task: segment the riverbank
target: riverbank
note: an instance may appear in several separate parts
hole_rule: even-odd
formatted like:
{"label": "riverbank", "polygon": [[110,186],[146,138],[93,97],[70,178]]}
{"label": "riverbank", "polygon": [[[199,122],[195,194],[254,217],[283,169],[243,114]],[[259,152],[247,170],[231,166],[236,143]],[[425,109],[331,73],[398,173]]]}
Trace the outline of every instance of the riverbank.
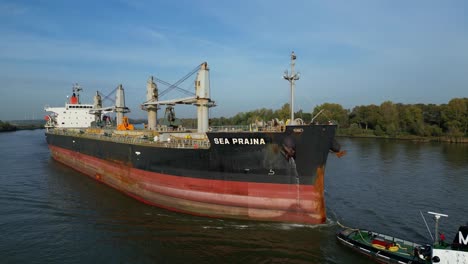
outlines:
{"label": "riverbank", "polygon": [[26,130],[43,129],[44,127],[44,122],[41,120],[21,120],[17,121],[13,121],[5,122],[0,121],[0,132],[10,132],[20,130]]}
{"label": "riverbank", "polygon": [[394,137],[388,136],[363,135],[352,135],[338,134],[337,137],[354,138],[370,138],[383,139],[402,140],[418,142],[437,142],[458,143],[468,143],[468,138],[466,137],[451,137],[447,136],[435,137],[429,137],[413,136],[409,135],[403,136],[398,136]]}
{"label": "riverbank", "polygon": [[[437,142],[460,143],[468,143],[468,137],[452,137],[444,135],[445,136],[429,136],[429,137],[410,135],[403,135],[393,136],[383,135],[379,136],[375,135],[373,130],[369,130],[365,133],[358,133],[356,134],[350,133],[349,129],[339,129],[338,132],[337,137],[360,138],[369,138],[386,139],[405,140],[419,142]],[[20,130],[25,130],[44,129],[44,120],[16,120],[18,121],[1,122],[0,132],[8,132]],[[137,120],[131,120],[131,123],[135,124],[144,123],[145,120],[135,119]],[[193,124],[193,120],[189,119],[190,122],[183,120],[187,123]]]}
{"label": "riverbank", "polygon": [[31,130],[40,129],[44,129],[44,126],[23,126],[15,127],[17,126],[13,126],[9,128],[0,128],[0,133],[3,132],[12,132],[22,130]]}

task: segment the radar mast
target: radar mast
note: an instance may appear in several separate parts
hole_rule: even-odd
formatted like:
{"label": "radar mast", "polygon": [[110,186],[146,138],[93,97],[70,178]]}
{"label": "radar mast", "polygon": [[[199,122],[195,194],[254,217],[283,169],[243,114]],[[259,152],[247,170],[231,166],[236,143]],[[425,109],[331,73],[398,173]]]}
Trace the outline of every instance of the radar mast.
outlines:
{"label": "radar mast", "polygon": [[290,102],[290,120],[289,125],[295,125],[294,114],[294,99],[295,81],[300,79],[300,72],[295,73],[295,64],[296,56],[294,52],[295,51],[292,51],[291,56],[291,71],[289,74],[287,69],[286,72],[285,70],[283,77],[284,79],[289,81],[290,85],[290,90],[291,95]]}

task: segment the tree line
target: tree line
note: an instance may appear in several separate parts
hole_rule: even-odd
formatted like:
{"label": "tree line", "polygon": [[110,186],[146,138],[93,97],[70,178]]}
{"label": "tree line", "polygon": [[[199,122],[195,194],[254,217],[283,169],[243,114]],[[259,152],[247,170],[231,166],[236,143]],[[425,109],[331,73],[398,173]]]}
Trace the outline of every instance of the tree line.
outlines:
{"label": "tree line", "polygon": [[[390,101],[386,101],[379,105],[365,105],[357,106],[352,109],[345,109],[340,104],[330,103],[326,103],[316,106],[311,113],[307,113],[302,110],[295,112],[295,118],[300,118],[307,123],[313,122],[324,123],[331,121],[339,125],[339,134],[343,135],[360,136],[373,136],[396,137],[416,136],[425,137],[443,137],[460,138],[468,136],[468,98],[454,98],[446,104],[410,104],[394,103]],[[281,109],[275,110],[267,109],[263,108],[247,112],[241,112],[232,117],[228,118],[223,117],[217,118],[211,118],[210,125],[213,126],[251,124],[260,121],[267,121],[277,118],[281,120],[287,120],[290,115],[289,104],[284,104]]]}
{"label": "tree line", "polygon": [[[378,105],[363,105],[348,109],[343,108],[340,104],[332,103],[326,103],[316,106],[310,113],[302,110],[295,112],[295,118],[300,118],[306,123],[314,122],[319,123],[327,123],[331,121],[338,124],[338,135],[361,136],[400,137],[446,137],[457,140],[468,136],[468,98],[455,98],[444,104],[405,104],[386,101]],[[285,103],[280,109],[275,110],[263,108],[247,112],[241,112],[231,117],[210,118],[210,126],[245,125],[276,119],[287,121],[290,116],[289,104]],[[13,131],[19,128],[7,122],[0,121],[0,131]],[[189,127],[196,127],[196,119],[182,119],[182,125]]]}
{"label": "tree line", "polygon": [[18,128],[17,127],[7,122],[4,122],[0,120],[0,132],[9,131],[14,131]]}

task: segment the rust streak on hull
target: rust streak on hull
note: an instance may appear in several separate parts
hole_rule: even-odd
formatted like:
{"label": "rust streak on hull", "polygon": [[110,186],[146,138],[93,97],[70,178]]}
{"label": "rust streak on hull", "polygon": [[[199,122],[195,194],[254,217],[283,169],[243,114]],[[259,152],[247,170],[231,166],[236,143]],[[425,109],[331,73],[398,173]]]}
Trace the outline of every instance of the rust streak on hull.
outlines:
{"label": "rust streak on hull", "polygon": [[294,222],[298,223],[321,224],[326,220],[323,191],[324,167],[317,168],[317,176],[315,185],[283,184],[245,182],[203,179],[177,176],[145,171],[129,167],[125,165],[104,160],[55,146],[49,145],[53,158],[66,165],[145,203],[175,211],[196,215],[220,218],[230,218],[269,221]]}

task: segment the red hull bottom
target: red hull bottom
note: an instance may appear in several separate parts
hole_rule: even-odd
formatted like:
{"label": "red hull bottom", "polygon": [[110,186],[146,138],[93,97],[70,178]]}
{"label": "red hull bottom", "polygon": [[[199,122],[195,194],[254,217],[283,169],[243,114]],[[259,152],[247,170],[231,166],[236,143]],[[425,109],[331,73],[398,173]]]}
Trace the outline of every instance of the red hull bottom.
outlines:
{"label": "red hull bottom", "polygon": [[314,224],[324,223],[326,219],[323,191],[324,171],[322,167],[317,169],[316,185],[281,184],[261,183],[213,180],[183,177],[150,172],[133,168],[128,165],[104,160],[58,147],[49,145],[53,159],[66,165],[114,188],[138,200],[151,205],[179,212],[202,216],[218,218],[230,218],[250,220],[271,221]]}

